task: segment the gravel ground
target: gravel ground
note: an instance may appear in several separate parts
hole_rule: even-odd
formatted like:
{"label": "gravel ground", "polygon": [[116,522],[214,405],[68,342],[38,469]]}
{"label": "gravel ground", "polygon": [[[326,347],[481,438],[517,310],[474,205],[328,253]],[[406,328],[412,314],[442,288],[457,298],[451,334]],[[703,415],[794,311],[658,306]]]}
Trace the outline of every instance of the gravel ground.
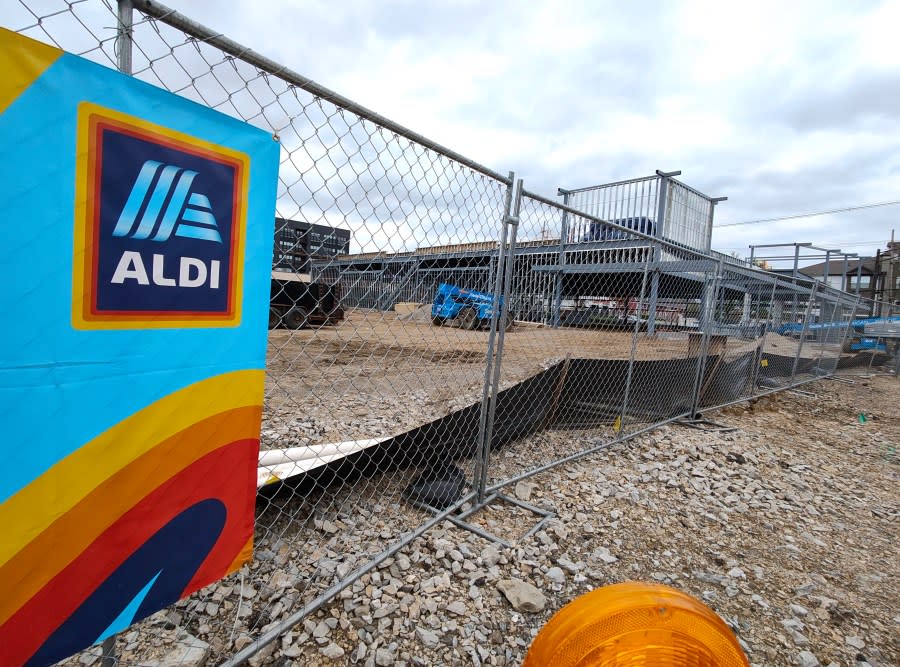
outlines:
{"label": "gravel ground", "polygon": [[[733,628],[754,665],[890,666],[900,664],[900,559],[896,545],[900,535],[899,381],[891,376],[856,377],[852,384],[826,380],[707,415],[735,431],[666,426],[507,488],[507,492],[555,514],[539,531],[506,549],[446,522],[429,531],[250,660],[250,665],[519,665],[534,635],[556,610],[580,594],[606,584],[627,580],[663,581],[703,599]],[[321,537],[317,551],[299,553],[288,537],[274,529],[258,537],[255,560],[235,575],[124,634],[118,644],[124,663],[154,665],[213,663],[250,642],[243,628],[273,624],[297,607],[313,575],[329,582],[354,568],[354,530],[390,536],[425,517],[388,493],[383,503],[371,495],[334,501],[332,513],[321,505],[302,525]],[[481,511],[472,521],[510,541],[519,539],[538,517],[502,502]],[[552,431],[511,445],[510,456],[541,446],[593,441],[596,432]],[[92,664],[97,650],[72,659],[72,664]],[[354,515],[341,514],[341,507],[354,507]],[[343,493],[369,493],[348,487]]]}

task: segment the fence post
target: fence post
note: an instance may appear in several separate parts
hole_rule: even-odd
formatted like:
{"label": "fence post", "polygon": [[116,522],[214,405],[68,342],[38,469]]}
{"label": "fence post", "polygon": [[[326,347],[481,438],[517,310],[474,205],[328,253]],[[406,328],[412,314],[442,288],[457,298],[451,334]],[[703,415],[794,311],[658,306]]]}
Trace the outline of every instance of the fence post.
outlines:
{"label": "fence post", "polygon": [[833,371],[836,375],[843,350],[850,336],[850,333],[852,329],[852,323],[855,318],[862,298],[857,295],[856,301],[854,305],[847,321],[847,325],[844,329],[844,333],[840,342],[840,347]]}
{"label": "fence post", "polygon": [[[122,73],[132,75],[133,27],[133,9],[132,0],[118,0],[117,17],[117,35],[115,44],[116,48],[117,68]],[[112,634],[104,639],[101,644],[101,667],[115,667],[119,662],[116,650],[117,634]]]}
{"label": "fence post", "polygon": [[118,0],[118,13],[116,47],[117,65],[118,70],[126,74],[132,74],[133,30],[133,5],[132,0]]}
{"label": "fence post", "polygon": [[[885,311],[885,306],[887,302],[884,298],[881,302],[874,302],[871,307],[873,312],[877,311],[877,317],[890,317],[892,314],[890,309],[886,314]],[[875,355],[875,349],[869,352],[869,358],[867,366],[866,373],[871,373]],[[898,343],[898,347],[895,349],[896,353],[900,353],[900,343]],[[900,362],[894,364],[900,371]],[[885,291],[888,287],[884,287]]]}
{"label": "fence post", "polygon": [[493,414],[489,415],[491,405],[493,370],[495,362],[495,346],[499,322],[498,306],[503,284],[506,248],[516,180],[514,172],[510,172],[500,232],[495,279],[493,309],[487,345],[483,388],[479,416],[479,424],[473,483],[477,491],[477,502],[482,503],[484,499],[484,490],[487,477],[488,442],[492,431]]}
{"label": "fence post", "polygon": [[694,384],[692,400],[691,418],[695,419],[700,407],[700,395],[706,368],[709,351],[709,344],[716,303],[718,299],[718,294],[720,287],[720,282],[723,276],[723,259],[719,258],[716,272],[711,288],[708,282],[704,284],[700,307],[700,323],[702,335]]}
{"label": "fence post", "polygon": [[641,314],[643,311],[643,303],[646,296],[647,280],[652,255],[648,255],[645,261],[644,270],[642,280],[641,296],[638,304],[637,313],[635,320],[635,326],[632,335],[632,341],[626,380],[626,384],[623,396],[622,406],[619,418],[619,438],[624,432],[625,422],[633,375],[637,344],[640,329],[641,319]]}
{"label": "fence post", "polygon": [[[657,265],[661,258],[661,248],[653,244],[651,252],[654,266],[651,278],[651,285],[648,309],[647,332],[649,336],[654,336],[656,328],[656,317],[659,283],[659,273]],[[663,238],[666,233],[666,220],[669,176],[678,174],[657,171],[658,177],[656,224],[654,235],[658,238]]]}
{"label": "fence post", "polygon": [[[768,323],[764,328],[755,359],[754,369],[751,378],[750,394],[752,398],[757,392],[757,386],[759,378],[759,371],[765,351],[765,346],[768,333]],[[775,300],[777,285],[777,278],[772,285],[772,290],[766,316],[767,322],[772,316],[772,310]],[[757,319],[759,319],[759,313],[761,308],[757,308]]]}
{"label": "fence post", "polygon": [[[792,273],[794,287],[798,286],[797,285],[798,269],[799,261],[800,245],[796,243],[794,245],[794,257]],[[796,324],[797,318],[797,314],[799,306],[799,299],[795,292],[793,297],[792,306],[792,322]]]}
{"label": "fence post", "polygon": [[[751,317],[752,297],[749,291],[744,293],[741,324],[745,325],[749,324]],[[755,247],[751,245],[750,264],[750,268],[754,268],[754,261]],[[758,315],[758,308],[757,313]]]}
{"label": "fence post", "polygon": [[[498,271],[498,288],[494,299],[491,332],[498,334],[492,370],[493,377],[491,382],[486,421],[479,459],[480,468],[476,486],[476,497],[479,504],[484,502],[487,482],[487,469],[489,464],[491,444],[495,420],[497,398],[500,381],[501,366],[505,336],[505,323],[509,305],[512,277],[514,265],[516,240],[523,189],[523,182],[520,178],[517,183],[517,187],[511,214],[507,215],[504,221],[504,227],[509,229],[508,249],[502,273]],[[502,234],[506,238],[506,228]]]}
{"label": "fence post", "polygon": [[808,299],[807,307],[803,325],[792,369],[790,385],[793,386],[795,383],[796,375],[800,357],[808,330],[813,304],[815,300],[819,282],[813,282],[811,290]]}
{"label": "fence post", "polygon": [[[556,274],[555,278],[553,302],[552,307],[552,327],[555,329],[559,327],[560,323],[563,280],[563,270],[565,263],[565,247],[568,235],[568,220],[569,216],[568,211],[564,210],[562,214],[559,245],[559,270]],[[569,206],[570,193],[559,188],[558,192],[563,195],[563,202],[564,206]]]}

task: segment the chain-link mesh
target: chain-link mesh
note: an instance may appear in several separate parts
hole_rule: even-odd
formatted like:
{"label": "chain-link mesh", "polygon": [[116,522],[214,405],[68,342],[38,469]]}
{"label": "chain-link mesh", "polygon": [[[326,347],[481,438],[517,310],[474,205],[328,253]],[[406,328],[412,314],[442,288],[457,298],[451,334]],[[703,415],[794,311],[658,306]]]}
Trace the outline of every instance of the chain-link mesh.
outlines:
{"label": "chain-link mesh", "polygon": [[[513,200],[512,182],[318,90],[272,68],[196,27],[188,31],[181,16],[160,10],[152,17],[136,11],[132,31],[131,67],[133,76],[270,131],[281,147],[257,513],[254,563],[174,606],[177,624],[211,645],[215,661],[243,659],[298,624],[309,637],[316,631],[301,624],[316,606],[342,593],[363,599],[371,593],[353,585],[359,575],[434,523],[435,512],[651,427],[849,368],[867,368],[896,358],[896,344],[871,347],[850,323],[879,307],[815,284],[742,267],[708,251],[712,201],[673,179],[657,176],[567,194],[567,207],[527,192]],[[117,6],[111,2],[44,3],[28,0],[8,9],[8,25],[30,36],[115,68],[127,40],[117,39]],[[169,621],[156,616],[129,632],[119,652],[122,663],[139,663],[167,647],[154,638]],[[366,607],[383,633],[377,611],[401,603],[403,591],[379,591]]]}

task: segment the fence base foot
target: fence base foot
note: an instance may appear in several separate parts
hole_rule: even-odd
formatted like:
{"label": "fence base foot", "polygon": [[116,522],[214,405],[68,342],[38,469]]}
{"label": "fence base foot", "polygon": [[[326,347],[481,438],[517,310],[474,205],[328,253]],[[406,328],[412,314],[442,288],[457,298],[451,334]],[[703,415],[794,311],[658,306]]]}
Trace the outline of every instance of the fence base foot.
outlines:
{"label": "fence base foot", "polygon": [[703,418],[687,418],[674,421],[674,425],[679,425],[706,431],[713,431],[725,433],[737,431],[738,428],[725,425]]}
{"label": "fence base foot", "polygon": [[[516,543],[529,537],[537,532],[547,520],[555,516],[554,512],[548,511],[514,498],[498,493],[493,493],[485,498],[483,502],[475,503],[472,507],[447,516],[446,520],[487,540],[508,548],[513,547]],[[511,541],[498,536],[466,520],[473,515],[489,506],[497,500],[523,508],[541,518],[524,534],[515,540]],[[409,501],[415,506],[437,514],[441,510],[421,502]]]}
{"label": "fence base foot", "polygon": [[800,396],[811,398],[817,398],[817,394],[808,391],[796,389],[791,389],[786,392]]}

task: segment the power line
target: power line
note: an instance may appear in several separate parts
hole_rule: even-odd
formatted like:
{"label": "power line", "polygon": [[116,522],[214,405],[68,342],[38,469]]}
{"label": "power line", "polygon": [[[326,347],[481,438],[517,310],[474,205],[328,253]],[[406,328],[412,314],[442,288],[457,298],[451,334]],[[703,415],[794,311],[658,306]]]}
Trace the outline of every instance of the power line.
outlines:
{"label": "power line", "polygon": [[839,241],[829,242],[828,245],[835,245],[841,247],[856,247],[874,245],[884,245],[888,242],[887,239],[883,239],[879,240],[860,242],[841,242]]}
{"label": "power line", "polygon": [[[840,248],[849,247],[858,247],[876,245],[884,245],[888,242],[887,239],[880,239],[876,240],[855,242],[831,241],[821,245],[827,245],[836,246]],[[743,246],[727,247],[720,247],[720,250],[744,250],[750,246],[744,245]]]}
{"label": "power line", "polygon": [[752,220],[747,221],[714,225],[714,227],[720,228],[744,225],[757,224],[786,220],[818,216],[844,212],[895,205],[900,204],[900,200],[890,201],[859,205],[842,208],[777,217],[773,218]]}

